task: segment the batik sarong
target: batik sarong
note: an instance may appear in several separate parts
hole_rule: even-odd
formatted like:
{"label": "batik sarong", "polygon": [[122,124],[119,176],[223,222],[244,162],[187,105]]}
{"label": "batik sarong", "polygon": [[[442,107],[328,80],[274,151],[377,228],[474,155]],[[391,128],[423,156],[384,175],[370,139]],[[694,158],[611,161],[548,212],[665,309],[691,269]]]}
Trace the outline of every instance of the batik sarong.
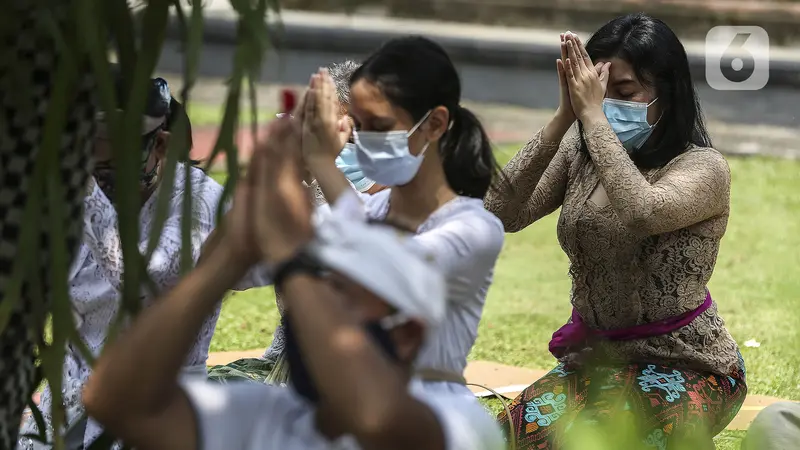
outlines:
{"label": "batik sarong", "polygon": [[[579,369],[570,372],[560,365],[526,389],[509,405],[518,449],[547,450],[581,448],[580,439],[589,436],[581,427],[589,427],[616,442],[612,449],[646,449],[669,450],[677,448],[714,449],[712,438],[726,427],[738,412],[745,398],[747,390],[743,371],[726,376],[670,367],[652,363],[637,363],[618,367],[602,367]],[[508,430],[508,416],[502,411],[498,417],[504,430]]]}

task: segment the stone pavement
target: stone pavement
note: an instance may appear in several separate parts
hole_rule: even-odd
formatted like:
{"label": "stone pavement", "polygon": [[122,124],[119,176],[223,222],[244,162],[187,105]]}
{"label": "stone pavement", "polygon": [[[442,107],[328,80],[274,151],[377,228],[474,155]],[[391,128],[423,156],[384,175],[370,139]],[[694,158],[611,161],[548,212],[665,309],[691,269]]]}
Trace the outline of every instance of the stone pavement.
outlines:
{"label": "stone pavement", "polygon": [[[508,399],[512,399],[534,381],[546,374],[548,370],[541,370],[515,367],[492,362],[480,361],[470,361],[467,366],[464,376],[470,384],[475,384],[491,388]],[[756,395],[748,395],[740,411],[726,429],[731,430],[746,430],[752,422],[758,412],[770,404],[783,400],[778,398]],[[207,362],[207,366],[223,365],[244,358],[257,358],[263,355],[264,349],[254,349],[256,350],[211,353]],[[477,397],[490,397],[491,395],[487,390],[474,386],[469,387]]]}
{"label": "stone pavement", "polygon": [[[741,126],[712,121],[708,125],[715,147],[727,155],[744,156],[760,155],[792,159],[800,159],[800,130],[787,128],[763,125]],[[551,118],[553,111],[540,109],[532,109],[505,105],[465,102],[465,106],[471,109],[480,117],[492,140],[497,145],[514,145],[523,144]],[[192,102],[210,105],[220,105],[227,89],[222,79],[200,79],[192,92]],[[194,128],[194,146],[192,157],[199,160],[205,160],[210,154],[217,137],[217,129],[213,125]],[[257,90],[257,101],[260,109],[278,111],[279,90],[285,86],[267,85],[258,85]],[[252,148],[249,127],[245,127],[239,132],[238,141],[241,163],[246,165]],[[180,77],[162,74],[169,82],[176,93],[181,87]],[[270,121],[273,117],[262,117],[263,121]],[[301,89],[300,85],[291,87]]]}

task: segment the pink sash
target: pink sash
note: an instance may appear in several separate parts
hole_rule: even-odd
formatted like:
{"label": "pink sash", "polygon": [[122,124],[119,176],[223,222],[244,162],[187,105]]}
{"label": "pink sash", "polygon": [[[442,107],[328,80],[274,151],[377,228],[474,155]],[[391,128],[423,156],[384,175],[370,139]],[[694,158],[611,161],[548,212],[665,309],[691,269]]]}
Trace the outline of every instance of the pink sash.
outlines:
{"label": "pink sash", "polygon": [[567,323],[554,333],[549,345],[549,350],[557,359],[566,355],[569,349],[580,345],[585,342],[589,335],[597,336],[611,340],[627,340],[640,339],[667,334],[687,325],[704,312],[712,305],[712,299],[708,290],[705,301],[697,308],[677,316],[659,321],[621,329],[607,330],[600,330],[590,329],[583,321],[577,311],[573,308],[571,319],[571,323]]}

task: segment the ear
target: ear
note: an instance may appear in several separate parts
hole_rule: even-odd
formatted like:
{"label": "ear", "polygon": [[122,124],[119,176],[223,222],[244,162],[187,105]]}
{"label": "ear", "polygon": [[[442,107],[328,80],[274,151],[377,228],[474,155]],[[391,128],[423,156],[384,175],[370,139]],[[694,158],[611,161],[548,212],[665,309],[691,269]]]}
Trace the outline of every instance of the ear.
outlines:
{"label": "ear", "polygon": [[432,110],[428,118],[423,126],[426,127],[428,138],[432,141],[439,140],[447,130],[451,119],[448,109],[443,106],[438,106]]}
{"label": "ear", "polygon": [[412,364],[416,358],[417,354],[423,343],[425,330],[423,325],[413,320],[395,328],[391,332],[391,336],[395,346],[399,360],[404,363]]}
{"label": "ear", "polygon": [[169,131],[159,130],[156,136],[156,140],[155,145],[153,151],[157,157],[161,160],[165,159],[169,143],[170,137],[171,136]]}

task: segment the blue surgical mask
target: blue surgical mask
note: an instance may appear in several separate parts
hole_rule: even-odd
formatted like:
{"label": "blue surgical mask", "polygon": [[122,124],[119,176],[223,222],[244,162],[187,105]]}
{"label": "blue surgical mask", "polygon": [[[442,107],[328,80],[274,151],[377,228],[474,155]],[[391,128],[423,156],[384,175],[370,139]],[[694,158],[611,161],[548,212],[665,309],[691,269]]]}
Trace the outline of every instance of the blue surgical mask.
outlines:
{"label": "blue surgical mask", "polygon": [[355,144],[347,143],[336,159],[335,163],[338,169],[343,172],[348,179],[355,187],[360,192],[365,192],[375,185],[375,181],[365,177],[363,171],[358,163],[356,148]]}
{"label": "blue surgical mask", "polygon": [[641,148],[650,137],[656,124],[650,125],[647,120],[647,108],[655,102],[657,98],[648,103],[626,101],[606,98],[603,102],[603,110],[608,120],[611,127],[626,150],[631,153]]}
{"label": "blue surgical mask", "polygon": [[430,115],[430,110],[408,131],[370,132],[354,132],[354,137],[357,154],[357,161],[365,176],[384,186],[400,186],[409,183],[418,172],[429,144],[425,144],[417,156],[410,153],[408,139]]}

